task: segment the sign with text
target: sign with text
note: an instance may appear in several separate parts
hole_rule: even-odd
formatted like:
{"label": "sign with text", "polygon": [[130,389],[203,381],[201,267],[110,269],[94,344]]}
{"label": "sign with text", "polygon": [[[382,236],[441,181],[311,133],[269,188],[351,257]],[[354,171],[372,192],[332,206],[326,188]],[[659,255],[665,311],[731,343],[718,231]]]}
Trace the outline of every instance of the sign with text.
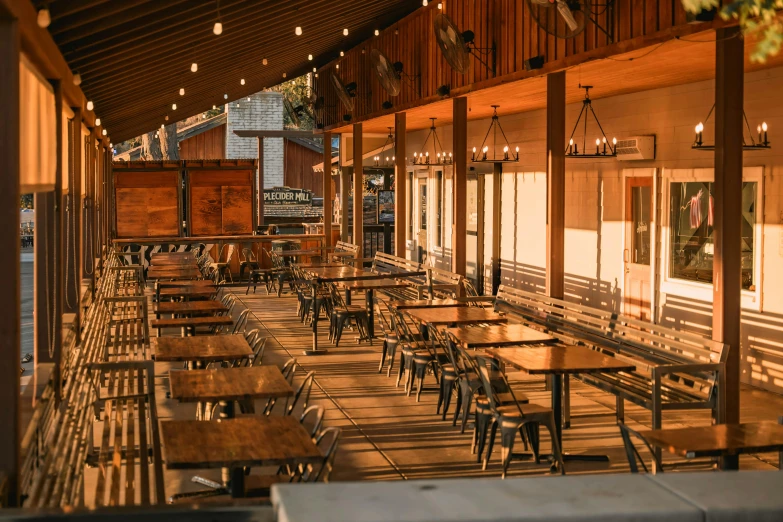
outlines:
{"label": "sign with text", "polygon": [[274,187],[273,189],[264,189],[264,205],[271,205],[312,206],[313,192],[305,189],[297,189],[286,187]]}

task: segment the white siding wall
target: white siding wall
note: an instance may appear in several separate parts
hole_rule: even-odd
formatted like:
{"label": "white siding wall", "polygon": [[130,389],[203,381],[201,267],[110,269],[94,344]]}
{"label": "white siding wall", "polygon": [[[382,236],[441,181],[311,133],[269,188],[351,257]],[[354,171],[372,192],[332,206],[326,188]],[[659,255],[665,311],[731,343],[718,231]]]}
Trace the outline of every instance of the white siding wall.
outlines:
{"label": "white siding wall", "polygon": [[[234,130],[283,130],[283,99],[281,93],[267,91],[263,91],[241,99],[228,104],[226,147],[226,153],[227,159],[258,158],[258,138],[243,138],[234,134]],[[266,138],[264,142],[264,187],[269,188],[284,185],[283,158],[283,138]]]}

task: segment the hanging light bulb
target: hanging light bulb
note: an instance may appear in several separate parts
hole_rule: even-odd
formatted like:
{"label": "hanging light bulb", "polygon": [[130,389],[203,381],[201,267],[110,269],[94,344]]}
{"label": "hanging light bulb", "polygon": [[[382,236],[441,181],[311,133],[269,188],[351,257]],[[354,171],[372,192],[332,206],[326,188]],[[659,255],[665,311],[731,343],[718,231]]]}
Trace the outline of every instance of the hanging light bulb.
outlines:
{"label": "hanging light bulb", "polygon": [[315,73],[317,72],[317,68],[315,66],[313,69],[314,74]]}
{"label": "hanging light bulb", "polygon": [[206,117],[206,114],[202,114],[202,119],[206,119],[207,115]]}
{"label": "hanging light bulb", "polygon": [[113,148],[113,143],[110,142],[109,147],[112,148]]}
{"label": "hanging light bulb", "polygon": [[216,110],[216,105],[213,104],[212,109],[212,110]]}
{"label": "hanging light bulb", "polygon": [[[163,124],[161,124],[161,129],[162,131],[165,127],[165,125]],[[157,136],[157,131],[156,134]]]}
{"label": "hanging light bulb", "polygon": [[107,130],[105,129],[102,130],[102,135],[105,136],[107,135]]}
{"label": "hanging light bulb", "polygon": [[51,18],[50,13],[47,6],[45,6],[37,12],[37,25],[42,28],[47,28],[51,23]]}
{"label": "hanging light bulb", "polygon": [[228,97],[228,95],[226,94],[224,94],[224,99],[227,99]]}
{"label": "hanging light bulb", "polygon": [[190,70],[194,73],[197,72],[198,68],[198,66],[196,62],[192,63]]}
{"label": "hanging light bulb", "polygon": [[284,72],[282,75],[283,78],[286,78],[287,76],[286,72],[285,74]]}
{"label": "hanging light bulb", "polygon": [[77,71],[73,76],[73,83],[75,86],[79,86],[80,85],[82,81],[81,76]]}
{"label": "hanging light bulb", "polygon": [[92,101],[87,101],[86,107],[88,111],[92,111],[94,109],[94,105]]}
{"label": "hanging light bulb", "polygon": [[268,64],[268,60],[265,58],[263,59],[262,60],[262,65],[266,66]]}
{"label": "hanging light bulb", "polygon": [[441,10],[442,10],[442,3],[438,3],[437,6],[438,9]]}
{"label": "hanging light bulb", "polygon": [[240,84],[243,85],[245,85],[245,80],[244,78],[240,80]]}
{"label": "hanging light bulb", "polygon": [[375,36],[379,36],[380,33],[378,29],[377,28],[374,32]]}
{"label": "hanging light bulb", "polygon": [[96,118],[95,122],[95,126],[100,126],[101,124],[101,120],[100,118]]}
{"label": "hanging light bulb", "polygon": [[247,98],[247,101],[251,101],[251,97],[249,95]]}
{"label": "hanging light bulb", "polygon": [[223,31],[223,27],[221,22],[216,22],[214,25],[213,29],[213,33],[216,35],[221,35]]}
{"label": "hanging light bulb", "polygon": [[158,138],[158,132],[156,132],[154,136],[156,138]]}
{"label": "hanging light bulb", "polygon": [[312,54],[308,54],[308,60],[311,61],[313,60],[313,56]]}
{"label": "hanging light bulb", "polygon": [[164,118],[165,121],[168,121],[169,120],[169,116],[167,114]]}
{"label": "hanging light bulb", "polygon": [[344,52],[342,51],[340,51],[340,56],[343,57],[344,57]]}
{"label": "hanging light bulb", "polygon": [[428,0],[422,0],[422,4],[425,8],[428,4]]}
{"label": "hanging light bulb", "polygon": [[302,35],[302,28],[299,26],[298,25],[295,29],[295,34],[298,36]]}
{"label": "hanging light bulb", "polygon": [[335,67],[337,69],[339,69],[339,64],[336,64]]}
{"label": "hanging light bulb", "polygon": [[349,32],[350,31],[346,28],[344,29],[343,30],[343,34],[344,36],[348,36]]}
{"label": "hanging light bulb", "polygon": [[184,88],[180,88],[179,90],[179,94],[180,96],[184,96],[185,92],[185,89]]}
{"label": "hanging light bulb", "polygon": [[173,105],[172,103],[172,110],[176,110],[177,108],[177,106],[175,102]]}

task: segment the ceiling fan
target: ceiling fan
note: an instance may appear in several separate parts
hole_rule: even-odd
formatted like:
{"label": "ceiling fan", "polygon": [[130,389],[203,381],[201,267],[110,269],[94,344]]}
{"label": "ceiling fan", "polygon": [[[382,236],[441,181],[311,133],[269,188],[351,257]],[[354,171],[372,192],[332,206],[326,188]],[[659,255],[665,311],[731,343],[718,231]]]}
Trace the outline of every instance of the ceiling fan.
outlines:
{"label": "ceiling fan", "polygon": [[[531,15],[539,27],[549,34],[562,39],[574,38],[584,31],[587,21],[591,22],[613,42],[612,27],[613,16],[611,12],[606,16],[607,28],[601,26],[596,17],[613,8],[614,0],[607,0],[603,3],[596,3],[591,0],[527,0]],[[596,7],[596,13],[592,9]]]}
{"label": "ceiling fan", "polygon": [[[475,34],[469,30],[462,32],[452,20],[446,14],[440,13],[434,19],[433,26],[436,40],[446,60],[455,71],[461,74],[467,73],[470,65],[470,55],[474,56],[477,60],[495,75],[496,49],[494,45],[489,48],[479,48],[475,42]],[[487,62],[491,58],[491,65]]]}

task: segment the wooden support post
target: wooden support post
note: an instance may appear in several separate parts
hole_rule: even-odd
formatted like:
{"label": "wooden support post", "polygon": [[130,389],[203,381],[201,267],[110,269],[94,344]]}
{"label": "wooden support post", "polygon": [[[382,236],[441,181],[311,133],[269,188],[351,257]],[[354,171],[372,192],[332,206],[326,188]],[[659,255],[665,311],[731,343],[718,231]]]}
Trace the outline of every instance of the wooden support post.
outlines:
{"label": "wooden support post", "polygon": [[258,211],[258,227],[260,228],[264,226],[264,152],[264,137],[258,137],[258,205],[257,203]]}
{"label": "wooden support post", "polygon": [[[467,133],[468,109],[466,96],[453,99],[453,159],[454,163],[453,172],[453,202],[452,251],[452,271],[465,277],[467,273],[467,259],[466,255],[467,245]],[[494,231],[499,234],[500,230]]]}
{"label": "wooden support post", "polygon": [[61,234],[63,229],[63,215],[62,208],[63,180],[67,172],[63,172],[63,160],[68,144],[64,141],[63,130],[65,122],[63,113],[64,103],[64,95],[61,81],[57,80],[52,82],[55,92],[56,160],[56,166],[54,199],[52,208],[53,214],[53,228],[51,232],[50,253],[53,283],[49,289],[51,305],[53,326],[51,325],[52,344],[54,352],[52,358],[54,363],[52,378],[54,385],[55,403],[59,405],[62,395],[61,361],[62,347],[62,298],[64,287],[63,283],[64,269]]}
{"label": "wooden support post", "polygon": [[547,158],[547,193],[548,203],[547,207],[546,278],[546,291],[548,296],[560,299],[564,297],[564,241],[565,217],[565,71],[547,75],[547,125],[546,136]]}
{"label": "wooden support post", "polygon": [[363,167],[362,124],[360,123],[353,124],[353,163],[354,167],[353,172],[353,243],[359,247],[357,257],[360,258],[364,257],[363,224]]}
{"label": "wooden support post", "polygon": [[741,295],[741,250],[743,143],[743,70],[744,64],[743,41],[739,34],[740,30],[737,26],[717,29],[715,95],[715,177],[713,192],[715,210],[714,215],[713,296],[712,334],[714,340],[728,344],[730,349],[726,365],[726,400],[724,422],[735,423],[740,422],[740,339]]}
{"label": "wooden support post", "polygon": [[[332,204],[334,195],[332,193],[331,164],[331,149],[332,133],[327,131],[323,135],[323,206],[324,238],[323,247],[330,247],[332,243]],[[328,251],[321,252],[326,260]]]}
{"label": "wooden support post", "polygon": [[407,173],[406,158],[407,154],[406,147],[406,112],[395,113],[395,222],[394,255],[402,258],[406,258],[407,246],[406,238],[408,222],[406,209]]}
{"label": "wooden support post", "polygon": [[3,275],[4,287],[0,297],[0,356],[3,362],[0,366],[0,397],[3,403],[0,413],[0,472],[3,476],[8,496],[8,507],[19,507],[20,440],[21,436],[20,415],[20,379],[19,364],[21,356],[20,321],[20,240],[19,236],[20,218],[19,210],[20,190],[20,104],[19,80],[20,40],[17,21],[6,16],[0,8],[0,80],[3,86],[0,90],[0,174],[0,220],[3,224],[0,242],[4,253],[0,258],[0,271]]}
{"label": "wooden support post", "polygon": [[83,158],[84,140],[81,131],[82,111],[81,107],[73,107],[74,116],[71,126],[71,138],[69,158],[69,185],[68,194],[65,199],[65,211],[62,223],[62,248],[64,271],[63,313],[75,313],[75,320],[77,339],[80,339],[80,310],[81,258],[81,163]]}
{"label": "wooden support post", "polygon": [[502,236],[501,229],[502,218],[501,211],[502,163],[493,163],[493,185],[492,196],[493,200],[492,213],[492,243],[491,247],[492,257],[492,264],[491,268],[492,278],[492,294],[496,295],[501,282],[501,261],[500,257]]}
{"label": "wooden support post", "polygon": [[55,273],[56,265],[55,226],[55,192],[39,192],[34,195],[35,218],[34,265],[34,356],[35,366],[41,363],[54,363],[54,357],[52,327],[54,320],[51,302],[55,299]]}
{"label": "wooden support post", "polygon": [[349,214],[350,210],[348,204],[348,200],[350,193],[350,183],[353,170],[353,167],[342,167],[340,170],[340,187],[341,201],[340,214],[341,218],[340,229],[341,241],[348,242],[349,234]]}
{"label": "wooden support post", "polygon": [[93,219],[94,203],[94,196],[93,192],[94,184],[93,180],[94,174],[94,158],[95,144],[94,129],[88,127],[89,134],[86,139],[85,155],[83,159],[85,163],[84,176],[84,193],[82,196],[82,248],[81,252],[82,266],[82,278],[93,284],[94,266],[94,244],[93,240],[94,232],[94,223]]}

